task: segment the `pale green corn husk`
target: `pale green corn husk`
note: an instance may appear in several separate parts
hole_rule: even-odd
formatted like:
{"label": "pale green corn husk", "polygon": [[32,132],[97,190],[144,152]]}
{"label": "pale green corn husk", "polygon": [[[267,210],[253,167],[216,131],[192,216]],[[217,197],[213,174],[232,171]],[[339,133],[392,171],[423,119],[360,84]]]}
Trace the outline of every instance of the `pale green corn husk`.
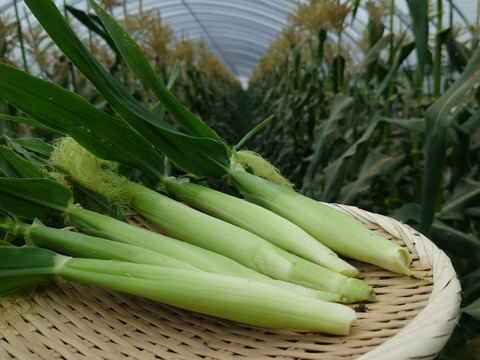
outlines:
{"label": "pale green corn husk", "polygon": [[[147,248],[131,244],[123,236],[121,241],[116,241],[72,231],[47,227],[37,221],[31,226],[16,226],[17,231],[16,236],[23,236],[28,244],[52,250],[60,254],[77,257],[122,261],[167,267],[181,268],[201,271],[205,271],[189,263]],[[196,263],[204,255],[203,264],[207,263],[206,269],[212,272],[234,275],[256,280],[284,288],[302,295],[328,301],[347,302],[347,299],[334,292],[323,290],[319,291],[311,288],[273,279],[242,266],[229,259],[214,253],[204,251],[200,248],[192,249],[197,251],[189,256],[185,254],[185,246],[180,246],[178,251],[173,254]],[[108,218],[90,213],[93,217],[92,221],[99,223]],[[108,236],[118,239],[112,233]],[[122,235],[128,235],[128,231],[124,231]],[[165,244],[161,241],[159,248]],[[190,245],[185,242],[179,245]],[[107,235],[104,230],[101,235]],[[163,246],[163,249],[167,248],[168,253],[168,246]],[[216,268],[215,264],[222,264]],[[101,224],[96,226],[102,228]]]}
{"label": "pale green corn husk", "polygon": [[78,207],[72,207],[66,213],[66,223],[76,226],[93,235],[109,239],[114,241],[147,249],[184,262],[204,271],[227,275],[237,276],[272,284],[303,295],[329,301],[340,301],[345,302],[339,294],[331,291],[311,288],[273,279],[249,268],[225,256],[198,246],[136,226]]}
{"label": "pale green corn husk", "polygon": [[185,309],[257,326],[281,328],[291,328],[325,332],[337,335],[344,335],[349,333],[351,323],[355,318],[355,312],[347,306],[328,302],[299,295],[271,285],[238,277],[181,269],[167,268],[138,264],[123,264],[119,262],[104,265],[82,264],[76,259],[72,259],[59,273],[62,278],[69,281],[77,281],[145,297]]}
{"label": "pale green corn husk", "polygon": [[412,259],[407,250],[369,230],[359,221],[355,218],[293,191],[272,183],[266,180],[241,170],[237,170],[230,173],[230,177],[234,185],[247,200],[264,207],[278,214],[295,223],[319,241],[340,255],[370,263],[391,271],[408,275],[414,275],[410,269]]}
{"label": "pale green corn husk", "polygon": [[295,264],[278,254],[272,244],[250,232],[203,213],[145,187],[134,183],[128,183],[132,195],[131,206],[146,218],[160,227],[173,236],[182,240],[226,256],[254,270],[276,279],[289,281],[294,268]]}
{"label": "pale green corn husk", "polygon": [[347,276],[355,277],[359,274],[357,269],[338,257],[335,253],[299,227],[281,216],[260,206],[215,190],[199,185],[169,178],[162,181],[166,189],[179,199],[213,216],[247,230],[265,239],[281,248],[301,257]]}
{"label": "pale green corn husk", "polygon": [[278,287],[248,279],[193,270],[164,267],[111,260],[73,258],[57,254],[49,250],[29,247],[18,248],[11,246],[0,246],[0,296],[5,296],[31,285],[51,284],[55,282],[70,281],[93,285],[144,297],[170,305],[205,314],[257,326],[280,328],[290,328],[324,332],[337,335],[347,335],[356,316],[352,309],[344,305],[327,302],[299,295]]}
{"label": "pale green corn husk", "polygon": [[54,228],[40,225],[37,221],[31,226],[26,228],[23,235],[28,245],[49,249],[64,255],[77,257],[125,261],[159,266],[181,268],[202,271],[202,270],[184,261],[154,251],[129,244],[118,242],[73,231]]}

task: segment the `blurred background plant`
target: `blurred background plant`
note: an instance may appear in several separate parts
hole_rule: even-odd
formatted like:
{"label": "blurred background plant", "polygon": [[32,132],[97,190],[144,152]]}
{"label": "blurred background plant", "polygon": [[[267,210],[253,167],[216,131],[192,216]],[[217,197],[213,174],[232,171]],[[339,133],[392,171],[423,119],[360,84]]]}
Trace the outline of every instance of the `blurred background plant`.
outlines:
{"label": "blurred background plant", "polygon": [[[459,325],[439,359],[480,359],[480,286],[480,242],[479,238],[480,202],[480,165],[479,78],[478,24],[465,24],[461,28],[452,24],[453,1],[447,9],[441,1],[407,1],[410,13],[411,29],[394,24],[395,1],[369,1],[364,3],[370,17],[357,44],[364,51],[361,61],[342,40],[342,31],[354,17],[359,1],[332,1],[312,0],[301,5],[292,15],[281,37],[271,46],[251,79],[247,94],[252,105],[252,126],[260,122],[266,114],[275,114],[275,119],[246,146],[264,155],[306,194],[321,201],[349,204],[399,219],[429,235],[437,245],[449,254],[462,282],[463,290],[462,314]],[[413,68],[407,60],[413,57],[416,61]]]}
{"label": "blurred background plant", "polygon": [[[230,144],[235,144],[244,134],[272,114],[276,116],[244,146],[267,158],[306,195],[321,201],[343,203],[396,218],[422,231],[450,256],[462,283],[463,295],[460,323],[438,359],[480,359],[480,130],[479,87],[480,81],[479,18],[475,23],[453,24],[454,2],[408,0],[409,24],[395,17],[395,0],[370,1],[350,0],[311,0],[299,3],[277,40],[271,44],[252,76],[246,91],[202,42],[193,42],[164,24],[159,10],[139,11],[136,15],[128,14],[124,0],[105,0],[100,3],[107,10],[124,7],[122,24],[142,48],[157,73],[167,82],[172,73],[178,73],[172,91],[189,109],[198,115]],[[78,93],[97,106],[109,112],[108,106],[91,85],[58,51],[39,26],[19,22],[19,12],[24,11],[15,4],[16,17],[0,16],[0,59]],[[117,54],[115,46],[95,17],[88,12],[65,6],[65,17],[76,27],[88,27],[88,34],[84,41],[100,61],[138,99],[151,108],[156,102],[155,97],[133,76]],[[50,142],[55,135],[9,119],[23,115],[1,100],[0,142],[12,146],[10,139],[38,136]],[[370,15],[354,47],[346,38],[345,30],[355,19],[359,6],[363,6]]]}

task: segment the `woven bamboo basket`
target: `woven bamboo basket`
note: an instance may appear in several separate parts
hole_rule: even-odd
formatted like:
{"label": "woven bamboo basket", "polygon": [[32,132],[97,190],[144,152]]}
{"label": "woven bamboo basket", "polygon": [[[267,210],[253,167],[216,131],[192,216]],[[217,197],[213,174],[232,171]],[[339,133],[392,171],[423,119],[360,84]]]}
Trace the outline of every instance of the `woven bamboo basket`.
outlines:
{"label": "woven bamboo basket", "polygon": [[[374,266],[358,262],[351,262],[360,269],[362,279],[375,288],[377,299],[375,303],[353,304],[358,316],[348,336],[333,336],[306,331],[254,327],[187,311],[142,298],[84,285],[70,283],[39,288],[30,300],[2,302],[0,313],[0,359],[20,359],[25,360],[46,359],[87,359],[92,360],[147,359],[222,359],[275,359],[279,360],[306,359],[362,359],[375,360],[432,359],[444,346],[455,326],[460,302],[460,285],[449,258],[428,239],[411,228],[390,218],[364,211],[354,207],[329,204],[360,220],[370,229],[408,248],[414,258],[413,271],[424,273],[428,280],[421,280],[397,275]],[[141,217],[133,217],[129,220],[136,225],[159,231]]]}

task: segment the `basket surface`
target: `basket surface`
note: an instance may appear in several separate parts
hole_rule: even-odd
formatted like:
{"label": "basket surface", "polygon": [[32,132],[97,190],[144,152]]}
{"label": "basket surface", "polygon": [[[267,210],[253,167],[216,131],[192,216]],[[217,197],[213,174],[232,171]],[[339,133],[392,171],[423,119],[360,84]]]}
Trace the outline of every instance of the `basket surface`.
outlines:
{"label": "basket surface", "polygon": [[[375,289],[378,300],[374,303],[350,305],[357,309],[357,317],[348,336],[333,336],[305,331],[254,327],[191,312],[142,298],[90,286],[68,283],[38,289],[31,300],[1,302],[0,312],[0,359],[100,359],[170,359],[281,359],[363,359],[431,359],[441,350],[455,326],[460,302],[460,286],[449,258],[429,240],[408,226],[387,217],[363,211],[354,207],[328,204],[357,218],[372,230],[408,248],[414,260],[412,269],[423,274],[430,280],[420,280],[398,275],[374,266],[355,261],[350,262],[360,270],[360,277]],[[140,217],[129,219],[136,225],[158,230]]]}

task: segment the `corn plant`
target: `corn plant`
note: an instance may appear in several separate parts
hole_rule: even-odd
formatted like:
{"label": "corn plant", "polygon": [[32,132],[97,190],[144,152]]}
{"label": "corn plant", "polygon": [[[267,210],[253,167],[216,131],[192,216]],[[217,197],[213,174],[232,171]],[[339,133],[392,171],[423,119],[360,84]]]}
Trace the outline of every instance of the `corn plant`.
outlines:
{"label": "corn plant", "polygon": [[[480,157],[478,137],[479,127],[478,114],[479,52],[473,25],[464,24],[473,37],[470,43],[462,43],[455,37],[459,30],[452,24],[453,2],[446,6],[441,2],[407,1],[411,20],[411,30],[405,27],[394,35],[388,32],[394,26],[395,0],[381,9],[372,2],[365,4],[370,16],[365,32],[365,54],[360,62],[348,61],[343,68],[343,87],[339,93],[337,64],[326,60],[329,43],[335,40],[333,31],[292,44],[283,62],[255,74],[247,93],[256,107],[252,120],[254,124],[261,121],[259,114],[267,112],[278,116],[268,126],[263,137],[261,133],[246,144],[253,150],[268,153],[271,160],[308,196],[324,201],[350,204],[395,217],[409,223],[428,235],[451,256],[464,285],[463,311],[460,326],[452,337],[451,343],[438,358],[456,358],[452,349],[459,344],[466,349],[458,358],[473,356],[467,351],[475,351],[465,346],[467,339],[478,339],[478,287],[473,284],[478,277],[479,250],[478,205],[480,182],[478,166]],[[435,21],[436,34],[428,33],[431,21]],[[312,28],[311,19],[305,17],[304,27]],[[416,59],[414,69],[407,65],[412,58]],[[304,126],[308,118],[312,123],[308,131]],[[316,59],[305,55],[309,52],[319,55]],[[322,23],[318,18],[317,24],[321,29]],[[432,78],[426,75],[432,69]]]}

